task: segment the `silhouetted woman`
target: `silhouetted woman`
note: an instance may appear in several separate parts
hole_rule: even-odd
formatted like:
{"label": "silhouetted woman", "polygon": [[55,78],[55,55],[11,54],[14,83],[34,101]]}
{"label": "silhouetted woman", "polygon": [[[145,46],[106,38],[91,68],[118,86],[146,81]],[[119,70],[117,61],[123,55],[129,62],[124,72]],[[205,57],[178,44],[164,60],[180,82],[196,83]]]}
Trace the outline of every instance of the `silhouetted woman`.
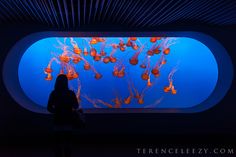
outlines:
{"label": "silhouetted woman", "polygon": [[49,112],[53,113],[55,126],[56,148],[56,156],[61,157],[69,157],[70,155],[70,149],[69,145],[70,137],[70,131],[72,130],[73,122],[73,113],[79,106],[76,96],[74,92],[68,89],[68,80],[66,76],[62,74],[57,77],[54,89],[51,93],[49,97],[48,104],[47,108]]}

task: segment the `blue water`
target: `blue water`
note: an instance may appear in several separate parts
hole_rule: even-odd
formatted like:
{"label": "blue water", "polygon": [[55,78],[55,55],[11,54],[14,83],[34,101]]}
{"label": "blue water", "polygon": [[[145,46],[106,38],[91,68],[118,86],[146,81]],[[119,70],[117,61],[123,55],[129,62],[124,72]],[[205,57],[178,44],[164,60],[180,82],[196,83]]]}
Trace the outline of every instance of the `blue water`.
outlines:
{"label": "blue water", "polygon": [[[218,78],[218,70],[216,61],[211,51],[203,43],[191,38],[180,37],[176,38],[170,38],[170,40],[175,40],[174,44],[170,46],[170,54],[164,56],[168,62],[160,69],[160,77],[155,78],[152,74],[150,80],[155,83],[152,87],[148,88],[144,94],[144,104],[138,104],[136,99],[133,99],[129,105],[125,104],[122,104],[122,108],[144,108],[148,107],[155,108],[186,108],[195,106],[208,98],[208,97],[214,89]],[[122,99],[129,96],[128,85],[127,80],[131,80],[138,91],[141,92],[146,86],[147,81],[141,80],[141,75],[145,69],[140,68],[139,66],[145,58],[147,51],[152,45],[148,37],[139,37],[140,42],[137,42],[138,45],[145,44],[145,48],[139,56],[139,63],[135,66],[129,64],[129,60],[136,51],[129,47],[125,52],[122,52],[118,49],[114,56],[124,64],[126,74],[124,78],[117,78],[112,75],[113,68],[116,63],[111,63],[105,64],[101,61],[96,63],[91,56],[86,56],[85,58],[103,76],[100,80],[96,80],[92,71],[85,71],[83,68],[83,61],[75,65],[75,69],[79,74],[79,78],[82,86],[81,91],[81,95],[88,95],[92,100],[100,99],[111,104],[115,104],[111,101],[117,96]],[[53,90],[56,77],[60,70],[60,65],[55,62],[52,63],[53,75],[53,81],[46,81],[45,78],[44,68],[46,68],[50,59],[55,56],[51,52],[59,55],[63,51],[56,46],[59,46],[57,39],[63,42],[65,38],[46,38],[36,42],[28,48],[22,57],[19,65],[18,74],[21,87],[27,96],[38,105],[46,107],[48,98],[51,91]],[[163,87],[168,85],[168,76],[173,68],[177,69],[173,77],[174,86],[177,90],[177,94],[166,93],[163,91]],[[84,42],[84,39],[78,37],[74,39],[82,49],[85,45],[89,51],[88,43]],[[81,104],[83,108],[93,108],[95,107],[83,97]],[[69,82],[70,89],[76,92],[78,85],[78,80],[73,80]],[[106,38],[106,44],[119,43],[119,38]],[[151,56],[150,62],[152,68],[161,55]],[[102,44],[101,43],[99,43],[92,46],[99,52]],[[105,51],[109,54],[112,50],[111,46],[106,46]],[[65,41],[67,45],[71,46],[69,39]],[[101,107],[105,107],[103,104],[97,104]],[[126,43],[127,38],[123,38]],[[160,99],[160,103],[155,102]]]}

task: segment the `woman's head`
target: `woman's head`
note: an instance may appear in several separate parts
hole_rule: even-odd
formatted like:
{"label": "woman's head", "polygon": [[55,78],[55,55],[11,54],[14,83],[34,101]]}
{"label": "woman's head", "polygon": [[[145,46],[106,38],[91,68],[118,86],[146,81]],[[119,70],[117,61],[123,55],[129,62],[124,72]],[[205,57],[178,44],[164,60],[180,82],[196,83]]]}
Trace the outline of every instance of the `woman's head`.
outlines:
{"label": "woman's head", "polygon": [[68,80],[66,75],[62,74],[58,75],[58,76],[55,83],[54,90],[68,90]]}

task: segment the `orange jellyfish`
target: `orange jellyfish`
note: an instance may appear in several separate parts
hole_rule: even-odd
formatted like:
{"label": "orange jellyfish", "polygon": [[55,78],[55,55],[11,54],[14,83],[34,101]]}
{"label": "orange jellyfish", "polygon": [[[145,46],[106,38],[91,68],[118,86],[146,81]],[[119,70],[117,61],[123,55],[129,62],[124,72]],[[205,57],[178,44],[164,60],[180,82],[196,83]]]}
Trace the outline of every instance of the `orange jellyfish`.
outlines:
{"label": "orange jellyfish", "polygon": [[125,44],[122,38],[120,38],[119,47],[122,52],[126,50],[125,45]]}
{"label": "orange jellyfish", "polygon": [[70,59],[70,57],[66,55],[60,55],[59,57],[60,61],[65,63],[69,63]]}
{"label": "orange jellyfish", "polygon": [[112,71],[113,76],[117,77],[119,72],[118,67],[114,66],[113,73]]}
{"label": "orange jellyfish", "polygon": [[110,58],[111,57],[107,56],[103,58],[103,62],[106,64],[110,62]]}
{"label": "orange jellyfish", "polygon": [[97,54],[93,57],[94,61],[100,61],[101,59],[101,55],[99,54]]}
{"label": "orange jellyfish", "polygon": [[135,41],[137,40],[137,37],[130,37],[130,40]]}
{"label": "orange jellyfish", "polygon": [[97,42],[105,42],[105,39],[101,37],[96,37]]}
{"label": "orange jellyfish", "polygon": [[95,79],[101,79],[102,78],[102,74],[98,73],[95,73]]}
{"label": "orange jellyfish", "polygon": [[104,100],[98,99],[97,98],[97,102],[100,103],[109,108],[113,108],[113,105],[112,105],[108,103],[103,101]]}
{"label": "orange jellyfish", "polygon": [[152,51],[151,49],[147,51],[147,53],[149,56],[153,56],[154,54],[153,49]]}
{"label": "orange jellyfish", "polygon": [[72,55],[72,62],[76,64],[80,62],[81,60],[82,59],[78,56],[74,55]]}
{"label": "orange jellyfish", "polygon": [[111,101],[114,102],[114,108],[121,108],[122,102],[122,100],[117,96]]}
{"label": "orange jellyfish", "polygon": [[149,75],[150,71],[149,73],[150,69],[150,56],[147,56],[146,61],[147,62],[147,66],[144,72],[142,73],[141,78],[144,80],[148,80],[150,77],[150,73]]}
{"label": "orange jellyfish", "polygon": [[142,72],[141,78],[144,80],[148,80],[149,78],[149,74],[148,70],[145,70],[143,74]]}
{"label": "orange jellyfish", "polygon": [[124,41],[121,37],[120,39],[119,46],[122,47],[126,46],[125,45]]}
{"label": "orange jellyfish", "polygon": [[67,65],[66,70],[67,68],[67,74],[66,75],[69,81],[70,80],[78,78],[79,75],[75,70],[73,66]]}
{"label": "orange jellyfish", "polygon": [[92,38],[89,43],[92,45],[95,44],[97,44],[98,41],[97,41],[96,37],[92,37]]}
{"label": "orange jellyfish", "polygon": [[96,56],[97,52],[95,48],[91,48],[90,50],[90,54],[92,57]]}
{"label": "orange jellyfish", "polygon": [[77,42],[72,38],[70,38],[70,41],[73,47],[73,52],[76,54],[81,54],[82,51],[78,46]]}
{"label": "orange jellyfish", "polygon": [[148,66],[146,66],[145,63],[143,63],[139,66],[144,69]]}
{"label": "orange jellyfish", "polygon": [[120,78],[124,77],[125,75],[125,67],[123,63],[121,62],[123,61],[119,61],[114,67],[113,72],[113,76]]}
{"label": "orange jellyfish", "polygon": [[150,74],[147,82],[147,86],[150,87],[152,86],[151,79],[150,78]]}
{"label": "orange jellyfish", "polygon": [[167,55],[170,53],[170,48],[167,48],[163,50],[163,52],[166,56]]}
{"label": "orange jellyfish", "polygon": [[149,66],[150,64],[150,58],[149,57],[151,56],[146,55],[145,59],[143,61],[140,65],[140,68],[146,69],[148,64]]}
{"label": "orange jellyfish", "polygon": [[110,62],[112,63],[114,63],[118,60],[114,57],[110,57]]}
{"label": "orange jellyfish", "polygon": [[170,46],[176,43],[175,40],[175,38],[165,38],[161,44],[162,50],[163,50],[163,54],[168,55],[170,52]]}
{"label": "orange jellyfish", "polygon": [[87,56],[89,54],[86,47],[84,47],[84,51],[83,52],[84,56]]}
{"label": "orange jellyfish", "polygon": [[134,42],[133,41],[131,46],[134,50],[138,50],[139,48],[139,46]]}
{"label": "orange jellyfish", "polygon": [[155,77],[159,77],[160,75],[160,69],[162,66],[163,65],[167,62],[166,61],[164,57],[166,56],[162,55],[159,60],[158,60],[156,64],[151,71],[151,72]]}
{"label": "orange jellyfish", "polygon": [[157,41],[157,37],[151,37],[150,40],[150,42],[155,43]]}
{"label": "orange jellyfish", "polygon": [[144,104],[144,100],[143,97],[140,97],[138,100],[138,104]]}
{"label": "orange jellyfish", "polygon": [[173,79],[174,73],[178,70],[175,68],[173,68],[168,76],[169,86],[166,86],[163,88],[164,92],[170,92],[170,90],[172,94],[177,94],[177,90],[175,88],[173,84]]}
{"label": "orange jellyfish", "polygon": [[101,55],[102,56],[106,56],[106,54],[105,50],[104,50],[106,45],[104,41],[101,46],[100,56]]}
{"label": "orange jellyfish", "polygon": [[53,69],[52,71],[51,67],[48,67],[44,69],[45,73],[52,73]]}
{"label": "orange jellyfish", "polygon": [[113,48],[112,51],[109,56],[109,59],[111,63],[115,63],[117,60],[113,55],[115,54],[116,50],[117,49]]}
{"label": "orange jellyfish", "polygon": [[52,77],[51,73],[47,73],[47,77],[46,75],[45,80],[50,81],[51,81],[53,77]]}
{"label": "orange jellyfish", "polygon": [[124,66],[120,69],[122,70],[119,70],[117,77],[120,78],[121,78],[125,76],[125,67]]}
{"label": "orange jellyfish", "polygon": [[137,65],[138,63],[138,58],[139,54],[143,51],[144,47],[144,45],[129,59],[129,61],[131,65]]}
{"label": "orange jellyfish", "polygon": [[113,44],[115,43],[111,44],[112,48],[114,49],[118,49],[119,47],[119,45],[117,44]]}
{"label": "orange jellyfish", "polygon": [[44,70],[45,73],[52,73],[53,71],[51,67],[51,64],[54,62],[52,61],[56,61],[58,64],[59,62],[54,56],[49,62],[47,66]]}
{"label": "orange jellyfish", "polygon": [[95,74],[94,78],[95,76],[95,80],[96,78],[97,80],[102,78],[102,74],[101,74],[98,72],[97,71],[93,66],[90,66],[92,70]]}
{"label": "orange jellyfish", "polygon": [[124,104],[130,104],[133,97],[134,96],[132,90],[130,83],[128,83],[129,96],[128,97],[124,99]]}
{"label": "orange jellyfish", "polygon": [[127,47],[131,47],[132,45],[132,43],[129,37],[128,40],[126,44]]}
{"label": "orange jellyfish", "polygon": [[90,70],[91,68],[90,64],[86,61],[84,64],[84,70]]}

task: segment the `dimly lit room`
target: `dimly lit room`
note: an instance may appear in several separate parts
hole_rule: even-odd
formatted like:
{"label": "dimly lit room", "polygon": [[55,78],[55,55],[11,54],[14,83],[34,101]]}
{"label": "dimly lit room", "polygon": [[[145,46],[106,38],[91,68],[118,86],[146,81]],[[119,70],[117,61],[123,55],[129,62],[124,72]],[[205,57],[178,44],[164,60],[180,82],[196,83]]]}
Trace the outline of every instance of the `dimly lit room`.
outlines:
{"label": "dimly lit room", "polygon": [[236,25],[236,1],[231,0],[76,0],[0,0],[0,16],[1,54],[0,102],[0,157],[53,157],[130,156],[218,156],[236,156],[235,142],[236,138],[236,98],[234,73],[236,57],[235,47]]}

